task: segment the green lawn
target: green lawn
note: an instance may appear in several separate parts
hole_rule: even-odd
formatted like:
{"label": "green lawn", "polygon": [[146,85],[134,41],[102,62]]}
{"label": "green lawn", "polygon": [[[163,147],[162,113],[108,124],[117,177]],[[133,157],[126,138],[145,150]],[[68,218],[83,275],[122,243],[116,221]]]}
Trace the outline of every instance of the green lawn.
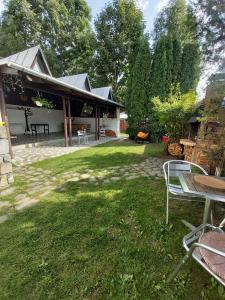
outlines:
{"label": "green lawn", "polygon": [[138,163],[142,161],[150,156],[155,157],[164,157],[164,144],[150,144],[144,145],[135,143],[129,140],[123,140],[121,141],[114,141],[84,150],[76,152],[71,154],[65,155],[59,158],[50,159],[39,162],[33,164],[34,167],[50,170],[57,175],[63,172],[74,170],[75,171],[81,171],[90,168],[95,170],[99,170],[106,167],[126,165],[134,163]]}
{"label": "green lawn", "polygon": [[[123,180],[99,186],[88,185],[72,182],[65,184],[63,191],[54,191],[34,207],[16,215],[13,219],[0,225],[0,264],[1,268],[0,293],[0,299],[130,299],[224,299],[223,290],[195,263],[191,261],[183,268],[176,280],[169,286],[164,282],[184,253],[181,241],[187,230],[181,222],[182,217],[195,224],[200,224],[203,209],[202,205],[197,204],[173,203],[171,210],[171,226],[165,226],[165,213],[164,182],[153,178],[140,178],[132,180]],[[34,166],[53,170],[57,174],[64,172],[68,169],[80,170],[89,168],[98,169],[111,166],[140,162],[148,156],[163,156],[163,149],[161,145],[138,145],[128,141],[110,143],[34,164]]]}

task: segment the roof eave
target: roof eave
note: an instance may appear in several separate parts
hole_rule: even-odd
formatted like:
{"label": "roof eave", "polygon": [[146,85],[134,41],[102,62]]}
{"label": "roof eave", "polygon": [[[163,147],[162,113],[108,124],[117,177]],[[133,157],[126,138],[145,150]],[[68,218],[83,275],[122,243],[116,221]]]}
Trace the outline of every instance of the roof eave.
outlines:
{"label": "roof eave", "polygon": [[108,102],[109,103],[114,105],[118,107],[122,107],[124,106],[114,101],[105,99],[105,98],[99,96],[92,93],[79,88],[75,87],[51,76],[36,71],[22,66],[12,62],[8,61],[2,61],[1,63],[0,61],[0,66],[7,66],[7,67],[15,69],[19,71],[24,72],[30,75],[32,75],[50,82],[57,84],[81,93],[86,95],[91,96],[106,103]]}

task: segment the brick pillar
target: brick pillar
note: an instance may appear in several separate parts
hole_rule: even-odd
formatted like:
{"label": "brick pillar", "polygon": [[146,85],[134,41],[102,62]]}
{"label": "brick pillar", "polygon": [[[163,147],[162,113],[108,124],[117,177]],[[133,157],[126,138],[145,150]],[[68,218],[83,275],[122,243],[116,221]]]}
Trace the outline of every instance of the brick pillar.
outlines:
{"label": "brick pillar", "polygon": [[11,156],[9,153],[9,145],[5,126],[1,126],[0,124],[0,188],[4,188],[6,187],[14,181],[12,171],[12,167]]}
{"label": "brick pillar", "polygon": [[7,131],[7,128],[5,122],[5,118],[7,121],[7,116],[5,116],[6,113],[4,105],[5,105],[4,100],[4,96],[3,91],[4,90],[0,89],[0,189],[4,188],[11,184],[14,180],[12,170],[12,164],[10,150],[10,143]]}

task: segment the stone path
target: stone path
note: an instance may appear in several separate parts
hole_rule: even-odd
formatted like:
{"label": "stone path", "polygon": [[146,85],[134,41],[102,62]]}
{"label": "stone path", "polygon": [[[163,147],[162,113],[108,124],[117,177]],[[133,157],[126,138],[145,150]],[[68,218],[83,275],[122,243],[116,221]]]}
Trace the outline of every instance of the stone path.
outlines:
{"label": "stone path", "polygon": [[75,145],[71,147],[66,147],[65,148],[63,140],[62,142],[58,142],[54,145],[40,146],[29,147],[25,148],[26,147],[17,146],[13,147],[13,151],[14,155],[13,161],[14,165],[19,166],[23,166],[29,164],[31,164],[38,161],[59,156],[77,151],[81,149],[90,147],[99,144],[105,143],[114,139],[110,138],[105,138],[100,140],[98,141],[92,140],[91,139],[89,144],[83,144],[79,146],[78,144]]}
{"label": "stone path", "polygon": [[162,168],[162,164],[167,160],[156,158],[149,158],[139,164],[134,164],[122,166],[109,167],[102,170],[96,170],[88,169],[81,172],[69,171],[56,176],[51,171],[33,167],[29,165],[15,167],[15,175],[18,175],[23,178],[27,183],[26,192],[22,194],[13,195],[14,199],[13,203],[5,201],[0,201],[0,209],[2,208],[6,213],[0,216],[0,223],[5,222],[13,213],[22,211],[23,210],[34,205],[53,190],[61,191],[65,190],[64,184],[67,182],[78,182],[84,185],[95,185],[95,186],[107,184],[113,181],[126,180],[130,180],[141,177],[154,177],[155,179],[159,179],[163,177]]}

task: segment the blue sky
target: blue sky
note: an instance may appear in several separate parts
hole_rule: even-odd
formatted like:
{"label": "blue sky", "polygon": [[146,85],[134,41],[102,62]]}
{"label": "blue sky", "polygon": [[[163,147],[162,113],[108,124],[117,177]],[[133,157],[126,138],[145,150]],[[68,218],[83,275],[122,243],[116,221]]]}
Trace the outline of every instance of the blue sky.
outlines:
{"label": "blue sky", "polygon": [[[158,12],[167,4],[168,0],[136,0],[138,4],[142,9],[144,14],[144,18],[146,23],[146,29],[151,32],[153,25],[154,19]],[[95,18],[102,8],[104,8],[105,4],[109,2],[108,0],[86,0],[91,9],[92,13],[92,17]],[[4,0],[0,0],[0,14],[3,9],[4,5],[4,3],[3,5]]]}

